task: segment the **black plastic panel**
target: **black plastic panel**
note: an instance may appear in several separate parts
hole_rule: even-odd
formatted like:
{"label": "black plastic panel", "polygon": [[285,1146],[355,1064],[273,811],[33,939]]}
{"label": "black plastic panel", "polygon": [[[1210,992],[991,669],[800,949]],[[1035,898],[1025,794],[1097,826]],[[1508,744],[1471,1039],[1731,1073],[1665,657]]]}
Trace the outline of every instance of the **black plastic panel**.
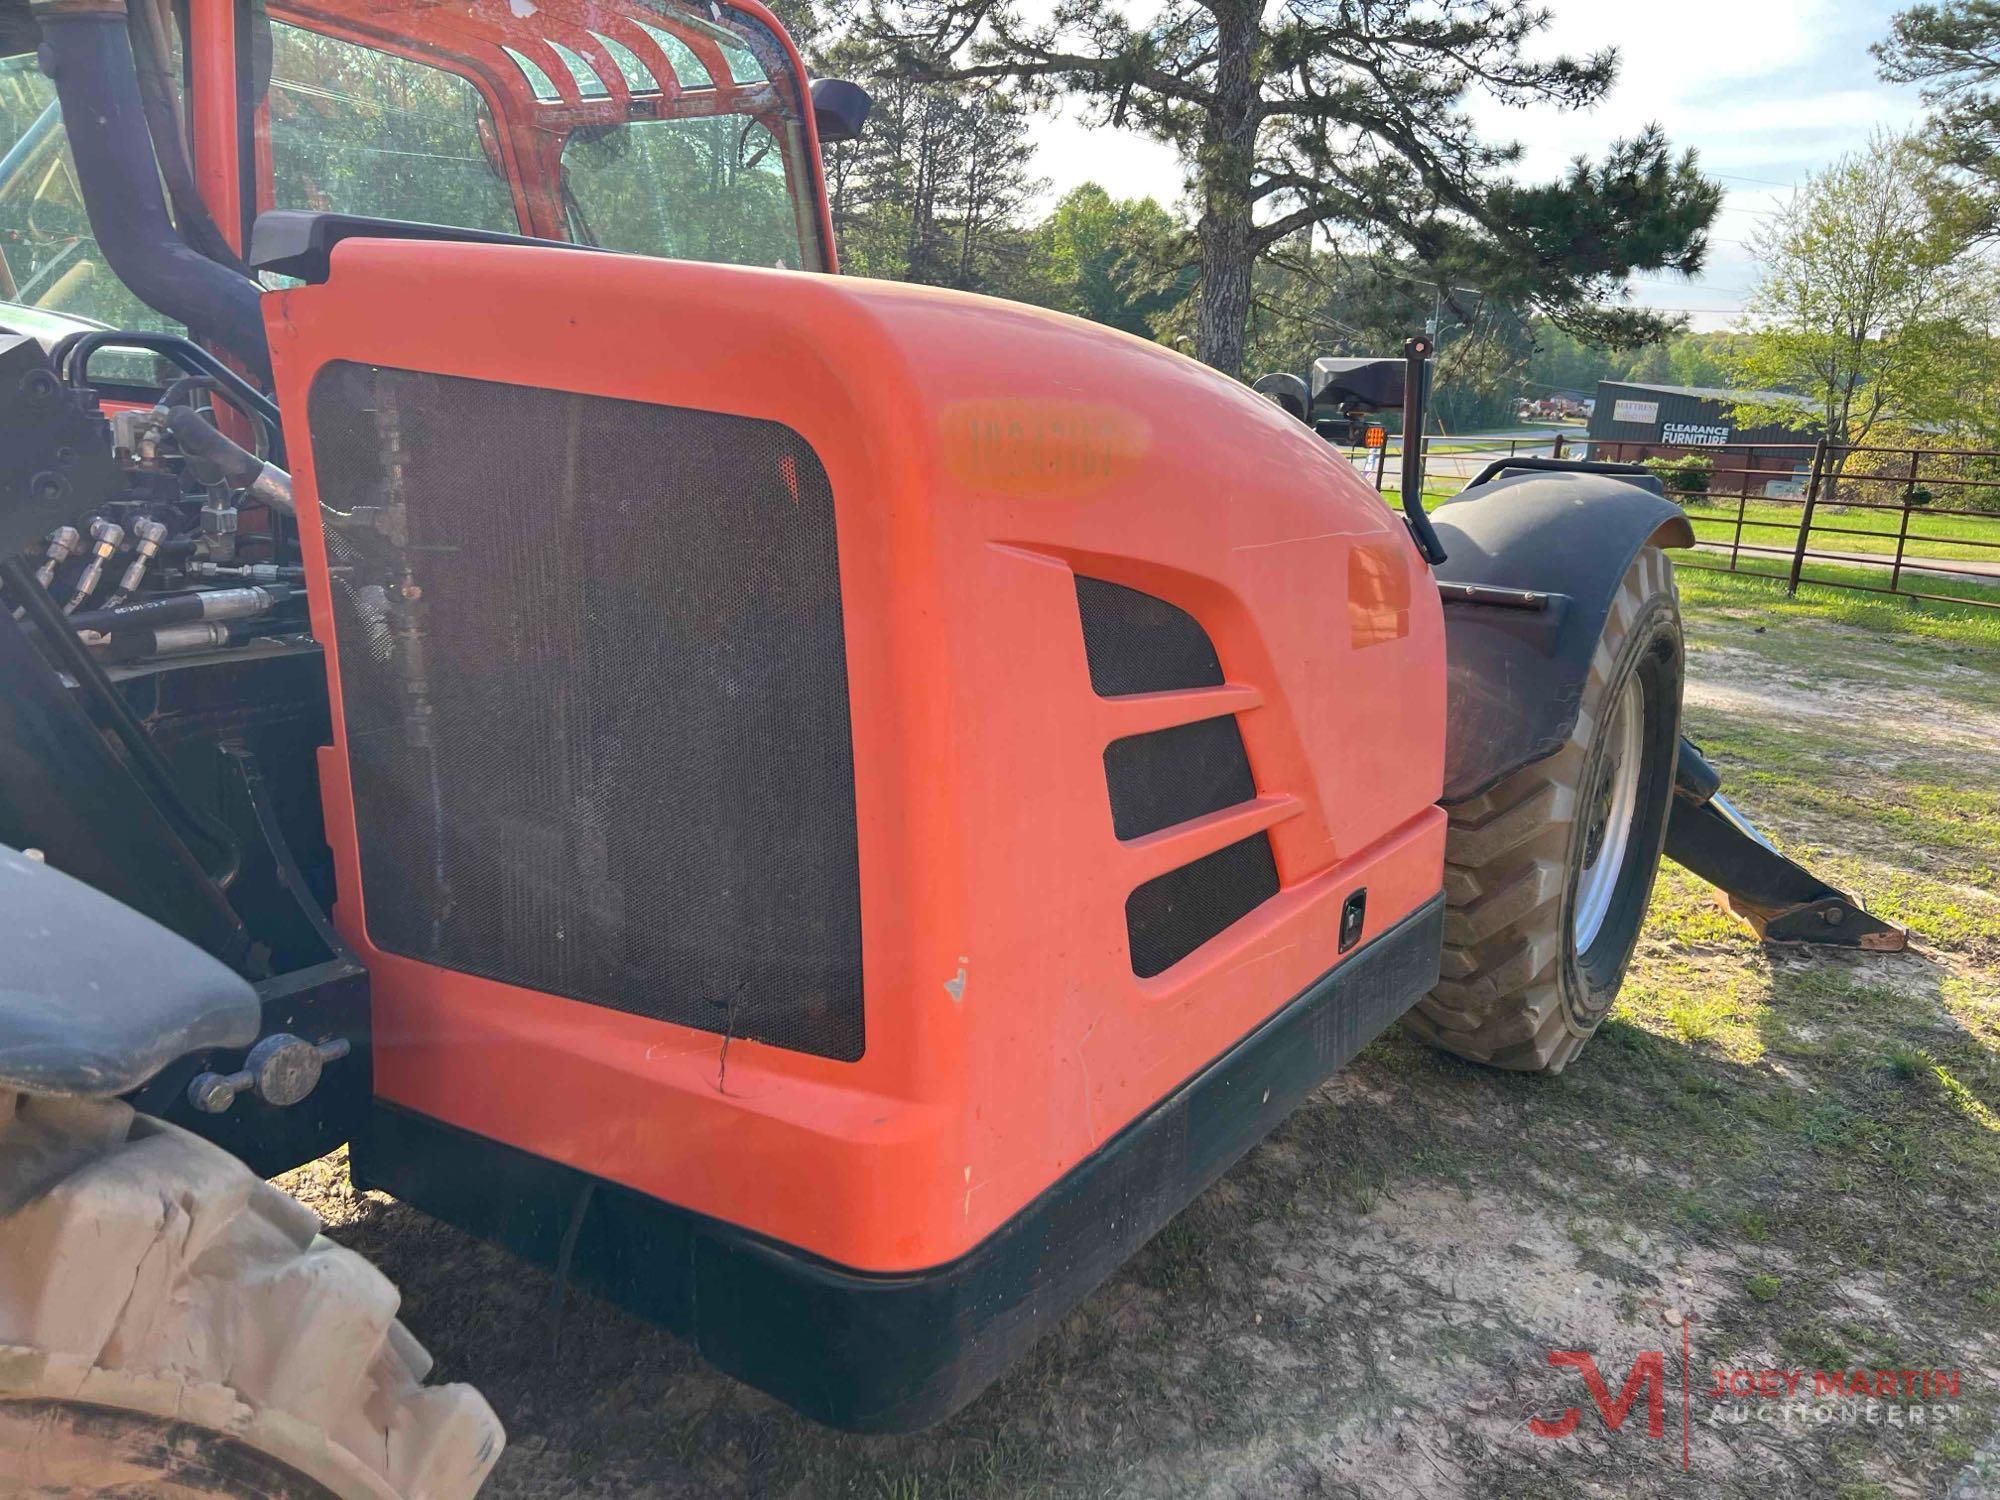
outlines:
{"label": "black plastic panel", "polygon": [[290,276],[315,285],[330,280],[330,255],[339,242],[350,239],[438,242],[526,247],[615,254],[597,246],[483,230],[328,212],[272,208],[259,215],[253,225],[249,261],[254,269]]}
{"label": "black plastic panel", "polygon": [[1279,892],[1279,883],[1268,835],[1261,832],[1139,886],[1127,900],[1126,913],[1133,971],[1141,977],[1150,977],[1164,971]]}
{"label": "black plastic panel", "polygon": [[635,1014],[845,1060],[862,1053],[861,949],[851,740],[833,504],[826,472],[804,439],[780,424],[705,412],[352,364],[333,364],[316,378],[308,405],[316,472],[333,567],[338,652],[369,935],[379,947],[436,965]]}
{"label": "black plastic panel", "polygon": [[1505,475],[1465,492],[1439,508],[1432,519],[1449,557],[1436,573],[1445,582],[1564,595],[1559,607],[1536,613],[1446,600],[1447,702],[1443,802],[1450,806],[1478,796],[1515,770],[1558,751],[1574,731],[1590,662],[1622,579],[1643,545],[1692,546],[1694,533],[1679,507],[1629,479],[1580,471]]}

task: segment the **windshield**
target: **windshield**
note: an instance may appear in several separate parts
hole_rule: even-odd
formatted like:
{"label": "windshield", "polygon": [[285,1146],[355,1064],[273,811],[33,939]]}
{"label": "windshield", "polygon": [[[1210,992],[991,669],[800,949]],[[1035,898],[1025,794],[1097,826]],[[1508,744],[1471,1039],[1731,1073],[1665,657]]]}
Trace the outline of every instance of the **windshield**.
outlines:
{"label": "windshield", "polygon": [[429,0],[345,0],[333,6],[271,8],[269,88],[254,103],[261,207],[327,210],[556,238],[654,256],[810,269],[827,265],[802,119],[803,85],[781,40],[756,20],[724,6],[685,6],[665,0],[480,0],[446,7]]}

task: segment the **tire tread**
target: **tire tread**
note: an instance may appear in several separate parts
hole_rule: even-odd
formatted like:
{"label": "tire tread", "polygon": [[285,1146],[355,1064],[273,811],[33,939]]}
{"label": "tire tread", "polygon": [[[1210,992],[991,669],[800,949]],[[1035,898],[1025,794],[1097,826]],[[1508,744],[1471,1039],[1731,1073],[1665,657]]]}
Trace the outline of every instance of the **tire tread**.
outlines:
{"label": "tire tread", "polygon": [[[501,1450],[504,1435],[486,1400],[466,1385],[423,1386],[431,1358],[399,1320],[396,1288],[361,1256],[322,1237],[318,1217],[214,1145],[111,1100],[95,1104],[0,1096],[0,1201],[16,1204],[0,1221],[0,1440],[9,1399],[84,1398],[200,1423],[298,1466],[339,1495],[453,1500],[475,1493]],[[61,1174],[23,1185],[22,1176],[62,1141],[83,1142]]]}
{"label": "tire tread", "polygon": [[1405,1018],[1409,1030],[1434,1045],[1472,1060],[1508,1070],[1558,1072],[1575,1056],[1601,1020],[1601,1013],[1580,1024],[1563,1003],[1565,882],[1569,845],[1600,706],[1606,701],[1622,646],[1653,596],[1673,590],[1671,563],[1658,548],[1647,545],[1628,570],[1611,605],[1604,632],[1591,656],[1583,702],[1570,737],[1554,754],[1514,772],[1478,796],[1447,809],[1445,945],[1439,984]]}

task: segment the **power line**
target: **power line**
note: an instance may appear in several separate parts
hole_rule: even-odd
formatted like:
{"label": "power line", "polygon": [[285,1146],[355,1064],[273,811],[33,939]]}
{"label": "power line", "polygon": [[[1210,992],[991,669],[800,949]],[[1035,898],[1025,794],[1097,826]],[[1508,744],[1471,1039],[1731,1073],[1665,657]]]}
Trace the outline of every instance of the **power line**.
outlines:
{"label": "power line", "polygon": [[1710,284],[1642,278],[1631,278],[1632,284],[1639,285],[1668,287],[1679,289],[1711,291],[1722,294],[1740,296],[1751,296],[1751,289],[1733,287],[1717,286]]}

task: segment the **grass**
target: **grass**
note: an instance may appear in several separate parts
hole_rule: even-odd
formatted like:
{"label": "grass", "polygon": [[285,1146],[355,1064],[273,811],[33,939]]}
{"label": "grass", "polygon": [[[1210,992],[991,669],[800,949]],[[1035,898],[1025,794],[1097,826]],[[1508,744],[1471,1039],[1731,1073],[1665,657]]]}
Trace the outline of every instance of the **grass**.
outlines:
{"label": "grass", "polygon": [[[1846,564],[1807,558],[1801,566],[1801,586],[1889,598],[1927,596],[1913,599],[1917,604],[1947,608],[1984,609],[2000,621],[2000,580],[1927,573],[1908,568],[1897,579],[1898,596],[1886,592],[1894,574],[1865,564]],[[1784,589],[1790,576],[1791,558],[1744,553],[1736,557],[1735,575],[1769,581],[1768,586]],[[1690,559],[1687,570],[1729,571],[1728,559],[1722,552],[1703,552]]]}
{"label": "grass", "polygon": [[[1691,633],[1697,645],[1716,628],[1745,620],[1768,627],[1787,625],[1838,626],[1879,638],[1855,666],[1863,672],[1880,657],[1882,646],[1921,645],[1927,653],[1934,643],[1965,650],[2000,649],[2000,611],[1952,602],[1936,602],[1850,592],[1806,578],[1796,597],[1787,596],[1781,583],[1748,571],[1733,574],[1705,567],[1707,559],[1683,556],[1678,578],[1685,609],[1709,617],[1708,630]],[[1759,650],[1788,653],[1795,660],[1833,642],[1822,634],[1800,635],[1794,632],[1756,643]],[[1992,591],[1970,589],[1967,594],[1981,597]],[[1848,581],[1853,581],[1859,570],[1849,570]],[[1935,666],[1935,655],[1923,657]]]}
{"label": "grass", "polygon": [[[1943,515],[1916,506],[1908,512],[1906,557],[2000,563],[2000,515]],[[1821,504],[1815,508],[1812,544],[1815,550],[1876,554],[1893,558],[1904,519],[1901,511]],[[1792,547],[1803,516],[1802,503],[1753,498],[1743,502],[1745,544]],[[1687,496],[1682,500],[1700,540],[1727,543],[1735,535],[1739,501],[1735,495]]]}

